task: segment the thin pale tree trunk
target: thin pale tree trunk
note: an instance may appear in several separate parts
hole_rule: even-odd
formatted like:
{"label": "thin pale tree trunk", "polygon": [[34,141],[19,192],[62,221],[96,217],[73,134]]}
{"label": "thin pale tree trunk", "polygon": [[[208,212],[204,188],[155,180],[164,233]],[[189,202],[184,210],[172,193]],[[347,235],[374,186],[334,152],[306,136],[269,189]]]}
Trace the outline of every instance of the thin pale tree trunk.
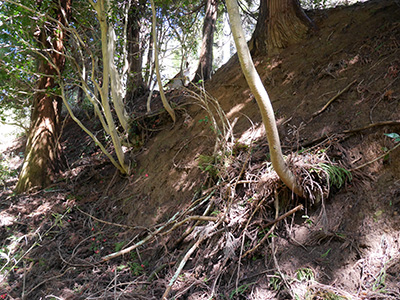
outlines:
{"label": "thin pale tree trunk", "polygon": [[121,81],[114,62],[115,38],[115,34],[113,28],[108,24],[107,15],[109,8],[109,3],[105,0],[101,0],[94,2],[90,0],[90,2],[96,11],[99,20],[101,33],[102,54],[103,66],[102,86],[95,84],[99,92],[105,118],[106,131],[110,134],[118,161],[121,167],[122,173],[129,174],[130,169],[125,160],[125,155],[122,148],[121,139],[116,128],[109,100],[109,92],[111,89],[111,99],[119,121],[123,128],[126,130],[128,129],[128,121],[122,100],[122,90]]}
{"label": "thin pale tree trunk", "polygon": [[241,67],[249,86],[257,101],[262,117],[266,132],[272,165],[280,178],[293,192],[300,196],[304,195],[303,189],[297,184],[296,179],[292,172],[290,171],[285,162],[282,154],[280,142],[273,109],[267,91],[266,91],[253,63],[241,23],[238,6],[236,0],[226,0],[231,27],[238,53],[238,55]]}
{"label": "thin pale tree trunk", "polygon": [[174,111],[170,105],[167,100],[164,92],[162,83],[161,78],[159,65],[158,52],[157,32],[156,29],[156,12],[155,7],[154,0],[151,0],[152,14],[152,30],[154,46],[155,60],[155,66],[160,95],[162,100],[163,105],[166,110],[170,115],[174,123],[176,120],[176,116]]}

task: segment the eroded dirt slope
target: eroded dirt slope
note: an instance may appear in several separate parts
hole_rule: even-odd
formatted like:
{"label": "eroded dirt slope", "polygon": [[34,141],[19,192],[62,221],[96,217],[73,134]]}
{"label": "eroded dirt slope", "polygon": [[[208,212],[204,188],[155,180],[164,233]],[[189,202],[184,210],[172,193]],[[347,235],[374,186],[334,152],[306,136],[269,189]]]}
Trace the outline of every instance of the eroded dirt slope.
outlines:
{"label": "eroded dirt slope", "polygon": [[[11,194],[13,181],[9,182],[1,196],[2,280],[0,294],[11,299],[41,299],[48,297],[67,299],[160,299],[189,249],[194,249],[169,294],[169,299],[333,299],[400,299],[399,255],[400,221],[400,147],[384,155],[398,144],[384,133],[400,133],[400,55],[400,8],[397,1],[371,1],[360,5],[309,13],[320,29],[303,42],[283,50],[279,55],[254,58],[256,66],[271,97],[285,154],[303,152],[327,155],[332,162],[352,171],[352,181],[345,180],[340,189],[331,185],[329,198],[312,207],[308,201],[292,198],[283,188],[260,183],[260,177],[268,171],[268,150],[257,106],[248,88],[235,57],[217,72],[204,88],[219,102],[209,102],[211,111],[204,110],[205,104],[193,98],[190,90],[172,91],[169,96],[178,98],[178,121],[173,125],[162,115],[146,123],[142,147],[132,153],[134,172],[128,179],[119,176],[90,140],[71,122],[66,123],[64,145],[70,167],[65,173],[62,181],[45,190],[16,197]],[[274,197],[282,199],[279,215],[303,203],[305,209],[287,217],[277,224],[272,238],[266,239],[252,255],[239,258],[264,238],[267,223],[275,219]],[[219,104],[233,127],[234,144],[229,146],[230,153],[214,156],[215,139],[229,137],[216,113]],[[202,224],[191,218],[169,233],[172,221],[177,211],[183,219],[191,215],[207,215]],[[133,245],[150,236],[148,243],[113,259],[103,262],[102,257]],[[213,228],[228,206],[230,209],[222,226]],[[184,239],[185,233],[192,225],[195,230]],[[196,245],[207,228],[208,237]],[[218,122],[217,129],[210,112],[214,113]],[[359,167],[381,156],[376,162]],[[269,193],[275,187],[275,195]]]}

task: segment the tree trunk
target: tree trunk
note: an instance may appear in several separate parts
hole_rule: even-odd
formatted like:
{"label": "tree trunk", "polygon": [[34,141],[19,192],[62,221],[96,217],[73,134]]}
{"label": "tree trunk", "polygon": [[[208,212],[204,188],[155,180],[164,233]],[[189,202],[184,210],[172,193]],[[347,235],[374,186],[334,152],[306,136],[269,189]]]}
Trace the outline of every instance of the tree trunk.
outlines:
{"label": "tree trunk", "polygon": [[252,39],[253,43],[252,53],[258,53],[275,52],[279,49],[287,47],[289,45],[297,42],[304,38],[310,28],[314,26],[314,25],[301,8],[298,0],[268,0],[266,1],[261,1],[260,5],[258,21]]}
{"label": "tree trunk", "polygon": [[281,180],[295,193],[300,196],[304,195],[303,189],[298,185],[294,176],[287,166],[283,157],[273,109],[267,92],[265,89],[253,63],[248,46],[246,42],[245,35],[241,23],[238,6],[236,0],[226,0],[231,27],[238,53],[239,61],[247,82],[251,90],[255,97],[260,110],[268,141],[272,165]]}
{"label": "tree trunk", "polygon": [[213,55],[213,49],[214,35],[217,16],[217,0],[207,0],[206,5],[206,13],[203,26],[203,31],[202,44],[200,53],[199,64],[194,77],[193,82],[196,83],[200,80],[206,80],[210,79],[212,71]]}
{"label": "tree trunk", "polygon": [[127,52],[128,66],[127,91],[125,99],[127,103],[134,100],[133,99],[140,95],[144,93],[145,89],[142,72],[142,52],[140,40],[141,19],[143,15],[143,4],[138,0],[133,1],[129,10],[128,16],[127,33]]}
{"label": "tree trunk", "polygon": [[[16,188],[17,193],[28,191],[33,187],[42,188],[50,184],[62,167],[64,162],[59,141],[61,128],[60,120],[60,116],[62,101],[61,97],[55,95],[58,87],[54,77],[64,68],[65,61],[64,52],[64,43],[66,38],[63,29],[59,24],[55,24],[51,27],[46,22],[46,28],[41,28],[38,39],[39,44],[42,49],[51,50],[42,52],[44,55],[48,54],[47,59],[40,58],[38,68],[38,73],[42,74],[37,84],[37,92],[34,98],[31,119],[31,124],[26,147],[25,158]],[[71,4],[72,0],[59,0],[60,6],[55,9],[53,17],[58,20],[61,24],[66,25],[71,14]]]}
{"label": "tree trunk", "polygon": [[144,81],[145,79],[145,87],[147,88],[151,88],[151,84],[153,75],[154,74],[153,53],[153,47],[154,49],[153,40],[153,36],[154,35],[150,34],[149,41],[147,60],[145,74]]}
{"label": "tree trunk", "polygon": [[267,53],[267,44],[268,36],[267,38],[268,19],[269,21],[268,12],[268,2],[269,1],[265,0],[260,2],[258,18],[255,29],[252,36],[250,43],[249,41],[249,46],[252,54],[254,55],[263,53]]}
{"label": "tree trunk", "polygon": [[159,89],[161,99],[164,107],[171,117],[174,123],[175,123],[176,119],[176,115],[175,112],[167,100],[164,92],[162,83],[161,79],[159,62],[158,53],[158,45],[156,27],[156,10],[154,0],[150,0],[151,4],[152,14],[152,30],[154,46],[155,63],[155,67]]}
{"label": "tree trunk", "polygon": [[[126,114],[122,99],[122,88],[121,79],[116,68],[114,60],[115,46],[115,32],[112,26],[109,24],[107,16],[110,13],[109,0],[99,0],[96,2],[91,2],[96,11],[100,26],[101,36],[101,44],[103,68],[102,71],[102,86],[97,85],[100,94],[101,102],[105,119],[106,131],[110,136],[113,144],[115,153],[117,157],[121,173],[124,174],[129,174],[130,168],[125,159],[125,155],[121,145],[122,138],[118,131],[114,121],[114,118],[111,103],[113,107],[119,121],[125,131],[128,130],[128,118]],[[109,100],[111,95],[111,102]]]}

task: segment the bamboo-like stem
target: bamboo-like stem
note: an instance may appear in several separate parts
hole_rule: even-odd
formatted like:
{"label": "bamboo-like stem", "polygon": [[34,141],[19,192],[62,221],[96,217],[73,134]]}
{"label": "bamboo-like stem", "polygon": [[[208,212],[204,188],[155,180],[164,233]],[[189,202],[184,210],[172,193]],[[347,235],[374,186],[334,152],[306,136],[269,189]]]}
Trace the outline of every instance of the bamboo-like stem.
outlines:
{"label": "bamboo-like stem", "polygon": [[176,120],[176,116],[174,111],[170,105],[167,100],[163,89],[163,85],[162,85],[160,72],[158,54],[158,45],[156,27],[156,12],[155,7],[154,0],[151,0],[152,16],[152,31],[154,44],[155,62],[155,66],[160,95],[162,100],[163,105],[166,110],[170,115],[173,121],[175,122]]}
{"label": "bamboo-like stem", "polygon": [[107,22],[107,17],[106,15],[108,8],[104,0],[100,0],[96,3],[95,7],[100,25],[101,37],[102,50],[103,62],[103,84],[99,91],[101,99],[101,103],[104,110],[105,118],[107,124],[108,130],[112,140],[118,160],[119,164],[122,169],[118,169],[124,174],[129,174],[129,166],[126,165],[125,160],[125,155],[122,149],[121,140],[120,136],[118,135],[112,114],[110,105],[108,97],[110,78],[111,71],[110,60],[110,51],[108,35],[109,33],[109,26]]}

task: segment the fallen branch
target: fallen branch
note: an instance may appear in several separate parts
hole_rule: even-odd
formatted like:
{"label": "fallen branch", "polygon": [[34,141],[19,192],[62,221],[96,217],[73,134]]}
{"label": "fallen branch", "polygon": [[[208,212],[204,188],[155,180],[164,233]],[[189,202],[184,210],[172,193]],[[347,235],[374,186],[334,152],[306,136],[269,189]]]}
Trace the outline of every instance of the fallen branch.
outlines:
{"label": "fallen branch", "polygon": [[326,140],[330,140],[332,136],[338,136],[341,134],[351,134],[355,133],[375,127],[382,126],[393,126],[400,125],[400,120],[394,120],[390,121],[385,121],[369,124],[365,126],[353,129],[345,130],[339,133],[335,133],[330,135],[331,136],[326,136],[320,137],[311,141],[295,147],[292,147],[293,152],[294,151],[298,149],[305,148],[309,147],[318,143],[322,143]]}
{"label": "fallen branch", "polygon": [[163,300],[167,300],[168,294],[169,294],[171,290],[173,285],[178,278],[188,260],[193,253],[204,240],[214,235],[217,231],[215,231],[222,222],[223,222],[224,218],[222,218],[210,228],[206,228],[198,239],[190,249],[188,250],[183,258],[180,263],[174,275],[171,279],[170,282],[161,299]]}
{"label": "fallen branch", "polygon": [[143,239],[137,243],[127,248],[121,250],[102,257],[101,260],[104,262],[123,255],[128,253],[134,250],[140,246],[144,244],[152,238],[159,233],[165,228],[171,224],[175,219],[178,216],[179,212],[177,212],[168,222],[153,232],[149,234]]}
{"label": "fallen branch", "polygon": [[392,125],[390,126],[396,125],[400,125],[400,120],[395,120],[391,121],[384,121],[380,122],[372,123],[363,127],[357,128],[355,129],[345,130],[342,132],[346,134],[350,133],[354,133],[356,132],[365,130],[373,127],[380,126],[385,126]]}
{"label": "fallen branch", "polygon": [[265,200],[265,198],[263,198],[258,204],[248,219],[248,220],[242,232],[242,241],[241,245],[239,258],[238,265],[237,276],[236,283],[236,287],[237,289],[240,278],[240,273],[241,259],[245,256],[242,256],[243,251],[244,247],[245,240],[246,234],[245,234],[250,223],[253,217],[258,210],[264,202]]}
{"label": "fallen branch", "polygon": [[377,161],[383,158],[389,154],[391,152],[400,146],[400,143],[399,143],[391,149],[386,152],[382,155],[372,160],[361,165],[354,168],[350,169],[350,172],[352,172],[356,170],[360,169]]}
{"label": "fallen branch", "polygon": [[280,221],[293,214],[298,211],[303,209],[303,205],[301,204],[291,210],[282,215],[274,220],[266,224],[264,228],[265,229],[270,226],[275,224]]}
{"label": "fallen branch", "polygon": [[[200,222],[198,219],[192,226],[188,227],[185,231],[175,243],[175,246],[172,248],[175,248],[189,235]],[[213,206],[213,201],[211,201],[207,206],[203,214],[203,216],[207,216],[210,212]]]}
{"label": "fallen branch", "polygon": [[26,297],[39,287],[45,283],[52,280],[63,277],[66,273],[73,269],[75,269],[75,267],[69,267],[62,273],[58,275],[54,276],[52,276],[42,281],[35,286],[26,293],[24,294],[23,298],[24,300],[28,298]]}
{"label": "fallen branch", "polygon": [[179,276],[183,268],[186,264],[187,260],[189,259],[192,254],[206,237],[205,233],[201,238],[197,240],[194,244],[187,252],[183,258],[170,282],[161,299],[163,300],[167,300],[168,294],[169,294],[171,290],[173,285]]}
{"label": "fallen branch", "polygon": [[133,229],[137,229],[139,228],[135,227],[127,225],[115,223],[110,222],[102,220],[91,215],[83,211],[78,207],[76,205],[76,209],[83,214],[99,222],[110,225],[115,226],[126,228]]}
{"label": "fallen branch", "polygon": [[275,245],[275,241],[273,237],[271,240],[270,246],[271,248],[271,255],[273,259],[276,271],[275,272],[276,275],[277,273],[284,284],[292,299],[295,299],[295,296],[289,282],[288,281],[286,277],[282,272],[275,254],[276,252]]}
{"label": "fallen branch", "polygon": [[[102,257],[102,261],[104,262],[114,258],[128,253],[134,250],[140,246],[144,244],[156,235],[161,233],[161,231],[171,224],[174,220],[176,216],[178,213],[173,217],[168,222],[152,233],[148,235],[143,239],[134,245],[125,249],[123,249],[117,252],[110,254],[106,256]],[[191,216],[175,224],[172,228],[167,231],[162,233],[162,235],[165,235],[171,232],[180,226],[188,221],[192,220],[205,221],[216,221],[220,218],[215,217],[205,216]]]}
{"label": "fallen branch", "polygon": [[341,95],[349,89],[353,84],[357,82],[357,80],[355,80],[353,81],[341,91],[340,91],[332,98],[327,102],[323,108],[313,114],[311,119],[310,120],[310,121],[315,117],[322,113],[323,111],[327,109],[327,107]]}
{"label": "fallen branch", "polygon": [[206,216],[190,216],[185,219],[177,223],[170,229],[165,232],[162,233],[162,235],[164,235],[168,234],[174,230],[178,227],[189,221],[193,220],[202,221],[214,221],[214,222],[218,220],[218,217]]}
{"label": "fallen branch", "polygon": [[[280,221],[293,214],[298,211],[303,209],[303,205],[301,204],[291,210],[282,215],[274,220],[268,223],[264,228],[265,229],[269,226],[274,225]],[[256,246],[246,252],[242,255],[242,259],[243,258],[252,253],[259,248],[260,245],[267,239],[274,229],[274,227],[272,227],[265,235]]]}

